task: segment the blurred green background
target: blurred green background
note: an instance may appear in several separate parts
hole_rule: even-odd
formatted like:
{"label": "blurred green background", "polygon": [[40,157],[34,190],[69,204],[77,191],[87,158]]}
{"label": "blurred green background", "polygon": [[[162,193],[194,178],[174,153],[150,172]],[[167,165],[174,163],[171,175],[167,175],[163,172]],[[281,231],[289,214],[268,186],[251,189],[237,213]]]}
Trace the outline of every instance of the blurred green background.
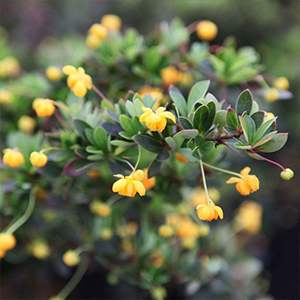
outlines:
{"label": "blurred green background", "polygon": [[[298,224],[299,192],[299,113],[300,79],[300,0],[253,0],[249,1],[243,0],[164,0],[158,1],[124,0],[120,1],[78,0],[0,0],[0,8],[1,24],[8,32],[10,42],[15,52],[15,56],[20,59],[22,68],[29,71],[38,68],[44,67],[40,57],[35,54],[43,40],[50,37],[59,38],[70,35],[85,35],[91,24],[99,21],[102,15],[112,13],[120,16],[125,27],[133,27],[144,34],[154,29],[155,25],[161,21],[168,21],[177,16],[183,19],[186,25],[201,19],[210,19],[218,25],[219,33],[214,43],[221,44],[226,37],[231,35],[236,38],[238,46],[251,45],[261,54],[261,61],[266,67],[266,72],[275,76],[284,76],[288,78],[291,86],[290,90],[294,95],[293,99],[274,103],[267,108],[278,116],[278,127],[281,132],[289,132],[289,139],[287,144],[281,152],[267,156],[295,170],[295,177],[292,181],[284,182],[279,177],[280,170],[273,166],[263,162],[249,161],[252,165],[254,172],[261,180],[263,187],[260,192],[253,195],[252,199],[259,202],[264,206],[263,227],[263,233],[258,239],[260,244],[266,243],[264,253],[256,253],[256,249],[252,249],[253,255],[257,254],[264,260],[266,271],[271,279],[270,293],[277,299],[297,299],[299,276],[298,272],[299,228]],[[246,164],[245,160],[236,162],[234,167],[237,171]],[[228,193],[223,197],[236,197],[236,194],[232,195]],[[240,201],[237,197],[236,204]]]}

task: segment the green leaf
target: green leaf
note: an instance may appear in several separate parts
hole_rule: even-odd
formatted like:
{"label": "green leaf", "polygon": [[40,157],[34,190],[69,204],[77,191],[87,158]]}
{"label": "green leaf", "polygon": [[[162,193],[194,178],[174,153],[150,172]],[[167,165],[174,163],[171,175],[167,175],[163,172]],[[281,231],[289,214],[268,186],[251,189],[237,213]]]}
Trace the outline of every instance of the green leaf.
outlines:
{"label": "green leaf", "polygon": [[93,130],[89,128],[87,128],[84,130],[85,136],[87,140],[90,144],[94,145],[96,144],[93,136]]}
{"label": "green leaf", "polygon": [[136,131],[133,124],[131,119],[125,115],[121,115],[120,118],[120,124],[121,126],[124,130],[132,135],[133,135],[137,132]]}
{"label": "green leaf", "polygon": [[187,118],[180,116],[179,118],[179,122],[183,129],[193,129],[193,125],[192,124]]}
{"label": "green leaf", "polygon": [[242,128],[244,135],[245,138],[249,145],[250,144],[254,141],[253,140],[254,136],[256,131],[255,124],[251,117],[247,115],[243,116],[245,117],[239,117]]}
{"label": "green leaf", "polygon": [[164,149],[164,147],[155,139],[149,135],[145,134],[137,134],[132,137],[133,140],[142,147],[151,152],[155,153],[159,153],[163,151]]}
{"label": "green leaf", "polygon": [[187,104],[185,99],[181,93],[179,89],[172,85],[170,85],[169,92],[171,98],[177,107],[179,111],[181,114],[182,115],[186,117],[187,115]]}
{"label": "green leaf", "polygon": [[198,134],[198,130],[194,129],[190,129],[188,130],[184,130],[180,131],[181,136],[185,139],[191,139],[195,138]]}
{"label": "green leaf", "polygon": [[222,130],[223,127],[226,126],[226,116],[227,112],[224,110],[220,110],[216,112],[216,114],[215,118],[214,123],[218,126],[219,130]]}
{"label": "green leaf", "polygon": [[78,133],[83,137],[85,137],[84,133],[85,129],[91,129],[91,126],[87,124],[87,123],[80,119],[75,118],[73,119],[74,125]]}
{"label": "green leaf", "polygon": [[165,139],[166,143],[170,146],[173,151],[175,151],[176,147],[176,142],[172,137],[168,137],[166,138]]}
{"label": "green leaf", "polygon": [[99,148],[105,152],[109,149],[107,147],[108,141],[108,136],[106,132],[102,127],[99,126],[94,129],[93,137],[96,144]]}
{"label": "green leaf", "polygon": [[264,120],[265,114],[263,111],[259,111],[255,112],[255,113],[251,115],[251,117],[254,121],[257,129],[258,128],[262,125],[262,124]]}
{"label": "green leaf", "polygon": [[237,131],[237,130],[239,126],[237,117],[236,113],[233,109],[229,107],[227,110],[226,117],[227,126],[233,131]]}
{"label": "green leaf", "polygon": [[88,146],[87,145],[86,150],[88,153],[97,154],[103,154],[103,151],[98,149],[99,148],[96,148],[92,146]]}
{"label": "green leaf", "polygon": [[259,151],[262,152],[268,153],[275,152],[279,150],[284,146],[286,142],[288,137],[288,133],[279,133],[275,135],[274,135],[270,141],[264,144],[260,147],[259,146]]}
{"label": "green leaf", "polygon": [[241,93],[237,101],[236,108],[236,112],[238,116],[242,115],[245,110],[247,115],[250,115],[252,108],[253,103],[253,99],[251,94],[249,90],[247,89]]}
{"label": "green leaf", "polygon": [[88,160],[93,161],[99,161],[103,159],[103,156],[99,154],[95,155],[89,155],[87,158]]}
{"label": "green leaf", "polygon": [[119,135],[125,139],[130,140],[132,140],[132,135],[127,132],[123,131],[122,131],[118,133],[120,134]]}
{"label": "green leaf", "polygon": [[246,145],[237,143],[233,145],[235,146],[234,147],[238,149],[246,150],[250,150],[252,148],[251,145]]}
{"label": "green leaf", "polygon": [[198,135],[194,140],[195,144],[196,145],[200,147],[206,143],[204,142],[206,142],[204,137],[202,135]]}
{"label": "green leaf", "polygon": [[125,102],[125,106],[128,113],[133,117],[138,115],[134,104],[130,101],[128,100]]}
{"label": "green leaf", "polygon": [[262,137],[263,137],[266,132],[270,127],[276,119],[277,118],[272,118],[274,119],[271,119],[263,123],[257,130],[255,134],[253,143],[255,144],[259,141],[260,141]]}
{"label": "green leaf", "polygon": [[208,141],[206,142],[201,146],[200,147],[200,151],[206,154],[209,154],[215,147],[215,143],[212,141]]}
{"label": "green leaf", "polygon": [[210,119],[210,113],[209,108],[205,105],[203,105],[199,107],[195,112],[193,120],[194,128],[197,128],[201,134],[202,133],[203,133],[209,129],[207,125],[210,123],[209,117]]}
{"label": "green leaf", "polygon": [[179,155],[180,154],[186,158],[191,162],[196,162],[197,160],[197,159],[193,157],[192,152],[192,150],[188,148],[182,148],[178,150]]}
{"label": "green leaf", "polygon": [[206,94],[210,84],[210,81],[208,80],[204,81],[201,81],[193,85],[193,86],[189,94],[187,104],[187,109],[188,113],[192,111],[196,102],[201,99],[204,98],[205,94]]}
{"label": "green leaf", "polygon": [[120,140],[113,140],[109,142],[111,143],[110,144],[114,146],[121,147],[129,147],[134,145],[133,143]]}

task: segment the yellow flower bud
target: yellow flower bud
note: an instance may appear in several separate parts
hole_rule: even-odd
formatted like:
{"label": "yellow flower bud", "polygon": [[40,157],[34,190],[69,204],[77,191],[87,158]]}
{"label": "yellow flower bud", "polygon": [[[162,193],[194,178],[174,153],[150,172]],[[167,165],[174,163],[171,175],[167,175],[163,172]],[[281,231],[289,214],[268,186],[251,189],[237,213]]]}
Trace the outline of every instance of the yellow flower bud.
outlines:
{"label": "yellow flower bud", "polygon": [[55,107],[52,101],[49,99],[36,98],[33,103],[33,107],[39,117],[48,117],[52,116],[55,110]]}
{"label": "yellow flower bud", "polygon": [[23,115],[18,121],[18,126],[19,130],[28,133],[32,133],[34,130],[36,126],[36,122],[35,119],[29,116]]}
{"label": "yellow flower bud", "polygon": [[104,15],[101,19],[101,24],[107,28],[109,30],[119,30],[121,28],[122,22],[121,18],[115,15],[111,14],[106,14],[108,15]]}
{"label": "yellow flower bud", "polygon": [[189,249],[191,249],[195,247],[196,243],[196,239],[194,238],[185,238],[181,240],[181,244],[182,248]]}
{"label": "yellow flower bud", "polygon": [[106,228],[102,229],[102,230],[100,234],[101,239],[106,240],[108,240],[112,238],[113,234],[112,230],[109,228]]}
{"label": "yellow flower bud", "polygon": [[45,73],[47,78],[51,81],[60,81],[62,79],[63,75],[61,69],[57,67],[51,66],[47,68]]}
{"label": "yellow flower bud", "polygon": [[287,168],[283,171],[282,171],[280,175],[282,179],[286,180],[290,180],[292,177],[293,179],[294,173],[290,168]]}
{"label": "yellow flower bud", "polygon": [[95,214],[97,214],[102,217],[106,217],[110,215],[111,213],[111,207],[104,203],[102,203],[98,201],[95,201],[91,203],[90,208],[91,212]]}
{"label": "yellow flower bud", "polygon": [[182,72],[180,73],[179,82],[185,87],[190,87],[191,83],[192,85],[193,79],[192,75],[186,72]]}
{"label": "yellow flower bud", "polygon": [[108,33],[108,32],[107,28],[100,24],[93,24],[89,30],[90,35],[94,36],[101,40],[105,39],[107,37]]}
{"label": "yellow flower bud", "polygon": [[4,252],[8,251],[12,249],[16,246],[16,240],[13,234],[7,233],[0,233],[0,251]]}
{"label": "yellow flower bud", "polygon": [[163,237],[167,238],[171,237],[174,233],[174,229],[169,225],[161,225],[158,230],[159,235]]}
{"label": "yellow flower bud", "polygon": [[266,92],[265,97],[265,99],[269,102],[274,102],[278,100],[279,96],[279,91],[275,88],[271,88]]}
{"label": "yellow flower bud", "polygon": [[218,28],[216,24],[208,20],[203,21],[199,22],[196,28],[196,33],[198,37],[202,40],[206,41],[210,41],[214,39],[217,35],[218,31]]}
{"label": "yellow flower bud", "polygon": [[78,265],[80,261],[80,258],[78,254],[73,250],[69,250],[65,252],[63,256],[63,260],[66,265],[72,267]]}
{"label": "yellow flower bud", "polygon": [[100,48],[99,47],[101,43],[101,41],[97,36],[90,34],[89,34],[86,39],[86,45],[91,48],[94,49]]}
{"label": "yellow flower bud", "polygon": [[36,258],[42,260],[46,259],[50,254],[50,250],[48,245],[44,242],[40,241],[36,241],[32,246],[32,255]]}
{"label": "yellow flower bud", "polygon": [[168,66],[168,67],[163,69],[160,71],[163,83],[165,86],[169,86],[170,84],[174,84],[173,85],[177,83],[181,75],[181,73],[175,68],[177,67],[172,66]]}
{"label": "yellow flower bud", "polygon": [[19,167],[21,165],[25,162],[24,157],[18,150],[8,148],[2,151],[4,152],[3,158],[3,162],[13,168]]}
{"label": "yellow flower bud", "polygon": [[199,225],[198,228],[198,232],[200,237],[203,237],[208,235],[210,231],[210,227],[208,225],[202,224],[204,225]]}
{"label": "yellow flower bud", "polygon": [[13,94],[8,90],[3,88],[1,89],[0,90],[0,104],[2,105],[6,105],[10,104],[13,100]]}
{"label": "yellow flower bud", "polygon": [[144,172],[143,170],[138,170],[136,171],[135,171],[133,175],[133,179],[141,181],[143,181],[145,177]]}
{"label": "yellow flower bud", "polygon": [[280,77],[276,79],[275,79],[273,83],[273,85],[276,89],[283,90],[288,90],[289,88],[289,82],[287,78],[285,77]]}
{"label": "yellow flower bud", "polygon": [[47,163],[48,159],[47,157],[44,153],[33,151],[30,156],[30,160],[31,164],[35,167],[40,168],[44,167]]}

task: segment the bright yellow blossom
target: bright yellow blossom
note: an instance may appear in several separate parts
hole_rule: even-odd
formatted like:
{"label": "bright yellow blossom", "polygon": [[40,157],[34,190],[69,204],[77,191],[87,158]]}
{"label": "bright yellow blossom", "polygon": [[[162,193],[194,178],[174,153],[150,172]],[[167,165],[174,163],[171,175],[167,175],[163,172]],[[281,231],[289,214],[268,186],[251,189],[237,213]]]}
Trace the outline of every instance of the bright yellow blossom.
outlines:
{"label": "bright yellow blossom", "polygon": [[95,214],[97,214],[102,217],[106,217],[110,215],[111,213],[111,207],[108,205],[104,203],[97,201],[95,201],[91,203],[90,208],[91,212]]}
{"label": "bright yellow blossom", "polygon": [[199,235],[198,227],[197,224],[189,220],[185,220],[180,222],[176,230],[176,233],[177,237],[182,238],[197,238]]}
{"label": "bright yellow blossom", "polygon": [[86,45],[91,48],[94,49],[98,49],[101,43],[101,41],[97,36],[90,34],[89,33],[86,39]]}
{"label": "bright yellow blossom", "polygon": [[19,63],[17,59],[14,57],[10,57],[7,57],[0,61],[0,78],[13,77],[17,76],[21,72],[21,68]]}
{"label": "bright yellow blossom", "polygon": [[146,190],[143,184],[142,185],[142,181],[144,178],[141,174],[142,170],[139,170],[134,173],[128,176],[124,176],[120,174],[114,175],[115,177],[120,178],[120,179],[115,182],[112,187],[113,192],[115,192],[121,195],[129,197],[134,197],[137,192],[140,196],[144,196],[146,192]]}
{"label": "bright yellow blossom", "polygon": [[249,175],[251,169],[249,167],[245,167],[240,173],[241,174],[243,178],[237,177],[232,177],[225,183],[230,184],[238,183],[236,185],[237,192],[238,191],[241,195],[246,196],[253,192],[257,191],[259,188],[259,182],[258,178],[254,175]]}
{"label": "bright yellow blossom", "polygon": [[48,160],[47,156],[43,153],[41,152],[37,152],[35,151],[31,153],[30,157],[30,161],[33,166],[38,168],[42,168],[43,167],[47,164]]}
{"label": "bright yellow blossom", "polygon": [[36,122],[34,118],[30,117],[31,116],[23,115],[18,121],[18,126],[19,130],[28,133],[32,133],[34,130],[36,126]]}
{"label": "bright yellow blossom", "polygon": [[196,31],[197,36],[202,40],[206,41],[210,41],[214,39],[217,35],[218,31],[218,28],[216,24],[208,20],[203,20],[205,21],[202,21],[197,24]]}
{"label": "bright yellow blossom", "polygon": [[32,106],[36,112],[36,114],[40,117],[48,117],[52,116],[55,110],[55,107],[52,101],[53,100],[48,99],[36,98],[33,102]]}
{"label": "bright yellow blossom", "polygon": [[108,31],[106,27],[100,24],[96,23],[97,24],[93,24],[89,30],[89,34],[93,35],[94,36],[101,40],[105,39],[107,37],[108,33]]}
{"label": "bright yellow blossom", "polygon": [[71,88],[74,94],[79,97],[83,97],[86,95],[87,91],[91,89],[92,87],[92,81],[91,77],[87,74],[86,74],[84,69],[81,66],[77,69],[70,65],[68,65],[63,68],[63,73],[69,76],[67,81],[69,88]]}
{"label": "bright yellow blossom", "polygon": [[158,230],[159,235],[163,237],[167,238],[171,237],[174,233],[174,230],[172,226],[164,224],[166,225],[161,225]]}
{"label": "bright yellow blossom", "polygon": [[61,80],[63,76],[62,72],[60,68],[53,66],[51,66],[47,68],[45,72],[47,78],[51,81],[56,82],[54,81],[59,81]]}
{"label": "bright yellow blossom", "polygon": [[145,122],[147,127],[152,131],[157,131],[155,130],[163,131],[165,128],[167,124],[167,118],[172,120],[175,124],[176,122],[175,116],[170,112],[166,111],[165,112],[166,108],[164,107],[160,107],[156,110],[153,111],[152,109],[144,107],[142,107],[142,108],[144,112],[140,117],[140,122]]}
{"label": "bright yellow blossom", "polygon": [[279,91],[275,88],[272,88],[268,89],[265,95],[265,99],[269,102],[274,102],[278,100],[279,98]]}
{"label": "bright yellow blossom", "polygon": [[3,150],[4,153],[3,158],[3,162],[13,168],[19,167],[21,165],[25,162],[24,156],[19,151],[15,149],[8,148]]}
{"label": "bright yellow blossom", "polygon": [[152,189],[155,185],[156,181],[155,177],[151,177],[149,180],[148,175],[148,169],[144,169],[143,172],[144,170],[144,178],[142,182],[146,190],[148,190]]}
{"label": "bright yellow blossom", "polygon": [[73,250],[69,250],[65,252],[63,256],[63,260],[66,265],[72,267],[78,265],[80,261],[80,256]]}
{"label": "bright yellow blossom", "polygon": [[10,104],[13,100],[13,95],[9,90],[2,88],[0,90],[0,104],[2,105],[6,105]]}
{"label": "bright yellow blossom", "polygon": [[155,268],[160,268],[163,264],[164,260],[163,253],[159,250],[153,250],[150,254],[150,259],[152,262]]}
{"label": "bright yellow blossom", "polygon": [[201,204],[196,207],[197,211],[197,214],[200,220],[203,220],[210,221],[214,219],[217,220],[218,218],[223,219],[223,211],[221,207],[217,206],[212,203],[208,204],[210,205],[205,204]]}
{"label": "bright yellow blossom", "polygon": [[196,239],[194,238],[184,238],[181,240],[181,244],[182,248],[187,249],[193,249],[195,247],[196,243]]}
{"label": "bright yellow blossom", "polygon": [[280,77],[278,78],[273,81],[273,85],[276,89],[283,90],[288,90],[289,88],[289,82],[287,78],[285,77]]}
{"label": "bright yellow blossom", "polygon": [[257,234],[260,230],[261,226],[262,212],[262,206],[259,204],[255,202],[251,201],[244,201],[239,208],[237,214],[234,219],[234,225],[238,230],[242,229],[246,231],[250,234]]}
{"label": "bright yellow blossom", "polygon": [[121,28],[122,22],[121,18],[116,15],[110,14],[106,14],[108,15],[104,15],[101,19],[101,24],[107,28],[107,29],[111,31],[115,30],[119,30]]}
{"label": "bright yellow blossom", "polygon": [[160,72],[162,79],[163,84],[167,87],[172,84],[175,85],[179,80],[181,76],[181,72],[174,66],[168,66],[160,71]]}
{"label": "bright yellow blossom", "polygon": [[16,239],[13,234],[7,233],[0,233],[0,251],[6,252],[12,249],[16,246]]}

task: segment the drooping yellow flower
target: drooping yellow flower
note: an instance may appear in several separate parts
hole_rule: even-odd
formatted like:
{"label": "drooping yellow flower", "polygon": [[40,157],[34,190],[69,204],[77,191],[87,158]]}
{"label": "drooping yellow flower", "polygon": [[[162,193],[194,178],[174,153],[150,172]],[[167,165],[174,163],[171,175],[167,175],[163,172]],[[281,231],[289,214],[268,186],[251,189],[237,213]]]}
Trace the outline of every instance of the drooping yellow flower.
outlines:
{"label": "drooping yellow flower", "polygon": [[86,95],[87,91],[91,89],[92,87],[92,81],[91,77],[87,74],[86,74],[84,69],[80,66],[77,70],[74,66],[68,65],[63,68],[63,73],[69,76],[67,81],[69,88],[71,88],[74,94],[79,97],[83,97]]}
{"label": "drooping yellow flower", "polygon": [[122,22],[121,18],[116,15],[112,14],[106,14],[108,15],[104,15],[101,19],[101,24],[107,28],[107,29],[111,31],[115,30],[119,30],[121,28]]}
{"label": "drooping yellow flower", "polygon": [[262,212],[262,206],[259,204],[255,202],[251,201],[244,201],[239,208],[237,213],[234,219],[234,225],[237,230],[241,229],[246,231],[250,234],[257,234],[260,230],[261,226]]}
{"label": "drooping yellow flower", "polygon": [[150,190],[151,189],[155,186],[156,181],[155,177],[151,177],[149,180],[148,175],[148,170],[147,168],[143,170],[144,172],[144,180],[142,182],[146,190]]}
{"label": "drooping yellow flower", "polygon": [[138,170],[138,171],[128,176],[124,176],[120,174],[114,175],[115,177],[120,178],[120,179],[115,182],[112,187],[113,192],[115,192],[121,195],[129,197],[134,197],[137,192],[140,196],[144,196],[146,192],[146,190],[143,184],[142,185],[142,181],[144,178],[141,174],[142,170]]}
{"label": "drooping yellow flower", "polygon": [[102,202],[98,201],[95,201],[91,203],[90,208],[91,212],[95,214],[97,214],[102,217],[106,217],[110,215],[111,213],[111,207],[108,205]]}
{"label": "drooping yellow flower", "polygon": [[19,130],[28,133],[32,133],[34,130],[36,126],[36,120],[30,116],[24,115],[18,121],[18,126]]}
{"label": "drooping yellow flower", "polygon": [[38,259],[43,260],[50,256],[50,249],[46,242],[42,241],[37,241],[35,242],[34,242],[31,249],[32,253],[33,256]]}
{"label": "drooping yellow flower", "polygon": [[273,85],[276,89],[283,90],[288,90],[289,88],[289,82],[287,78],[285,77],[280,77],[278,78],[273,81]]}
{"label": "drooping yellow flower", "polygon": [[168,238],[172,236],[173,236],[174,232],[174,230],[172,226],[164,224],[165,225],[161,225],[158,230],[159,235],[163,237]]}
{"label": "drooping yellow flower", "polygon": [[65,252],[63,256],[63,260],[66,265],[72,267],[78,265],[80,261],[80,256],[73,250],[69,250]]}
{"label": "drooping yellow flower", "polygon": [[202,40],[206,41],[210,41],[214,39],[217,35],[218,31],[218,28],[216,24],[208,20],[203,20],[205,21],[202,21],[197,24],[196,31],[197,36]]}
{"label": "drooping yellow flower", "polygon": [[236,188],[239,193],[244,196],[246,196],[253,192],[257,191],[259,188],[259,182],[258,178],[254,175],[249,175],[251,169],[249,167],[245,167],[240,173],[243,177],[243,178],[236,177],[232,177],[225,183],[229,184],[233,184],[236,183]]}
{"label": "drooping yellow flower", "polygon": [[15,57],[9,56],[11,57],[7,57],[0,61],[0,78],[7,78],[14,77],[20,74],[21,70],[21,69],[20,65],[18,61]]}
{"label": "drooping yellow flower", "polygon": [[175,116],[170,112],[166,111],[165,112],[166,108],[164,107],[160,107],[156,110],[153,111],[152,109],[144,107],[142,107],[142,108],[144,112],[140,117],[140,122],[145,122],[147,127],[152,131],[157,131],[155,130],[163,131],[165,128],[167,124],[167,119],[171,119],[175,124],[176,122]]}
{"label": "drooping yellow flower", "polygon": [[47,163],[48,162],[48,158],[44,153],[40,152],[33,151],[30,156],[30,160],[31,164],[35,167],[40,168],[44,167]]}
{"label": "drooping yellow flower", "polygon": [[107,37],[108,33],[108,29],[104,26],[100,24],[96,23],[97,24],[93,24],[89,30],[89,33],[94,36],[101,40],[105,39]]}
{"label": "drooping yellow flower", "polygon": [[177,152],[176,151],[175,157],[177,161],[184,163],[188,163],[190,161],[179,153]]}
{"label": "drooping yellow flower", "polygon": [[162,89],[158,87],[144,86],[142,86],[138,91],[138,93],[142,98],[148,94],[154,99],[152,100],[157,100],[157,101],[154,107],[152,108],[157,109],[160,105],[162,98],[163,100],[164,95]]}
{"label": "drooping yellow flower", "polygon": [[100,40],[97,36],[90,34],[89,33],[86,39],[86,45],[89,47],[93,49],[98,49],[101,43],[101,38]]}
{"label": "drooping yellow flower", "polygon": [[181,74],[181,72],[174,66],[168,66],[160,71],[160,72],[164,86],[166,86],[166,87],[172,84],[174,85],[179,81]]}
{"label": "drooping yellow flower", "polygon": [[221,207],[217,206],[212,203],[208,204],[210,205],[205,204],[201,204],[196,207],[197,210],[197,214],[200,220],[203,220],[210,221],[214,219],[217,220],[218,218],[223,219],[223,211]]}
{"label": "drooping yellow flower", "polygon": [[283,171],[282,171],[280,175],[282,179],[287,180],[287,181],[293,178],[294,174],[294,172],[289,168],[287,168]]}
{"label": "drooping yellow flower", "polygon": [[8,90],[4,88],[1,88],[0,91],[0,104],[2,105],[6,105],[10,104],[13,100],[13,94]]}
{"label": "drooping yellow flower", "polygon": [[19,151],[15,149],[8,148],[3,150],[4,155],[3,156],[3,162],[13,168],[19,167],[21,165],[25,162],[24,156]]}
{"label": "drooping yellow flower", "polygon": [[0,251],[6,252],[12,249],[16,246],[16,239],[13,234],[7,233],[0,233]]}
{"label": "drooping yellow flower", "polygon": [[54,82],[59,81],[61,80],[63,76],[62,72],[60,68],[53,66],[51,66],[47,68],[45,72],[46,76],[49,80]]}
{"label": "drooping yellow flower", "polygon": [[278,100],[279,98],[279,91],[275,88],[271,88],[267,90],[265,95],[265,99],[269,102],[274,102]]}
{"label": "drooping yellow flower", "polygon": [[48,99],[36,98],[33,102],[32,106],[36,112],[36,114],[40,117],[48,117],[52,116],[55,110],[55,107],[52,101],[53,100]]}
{"label": "drooping yellow flower", "polygon": [[180,222],[176,230],[176,233],[177,237],[182,238],[197,238],[199,235],[198,227],[197,224],[192,221],[188,220],[185,220]]}

